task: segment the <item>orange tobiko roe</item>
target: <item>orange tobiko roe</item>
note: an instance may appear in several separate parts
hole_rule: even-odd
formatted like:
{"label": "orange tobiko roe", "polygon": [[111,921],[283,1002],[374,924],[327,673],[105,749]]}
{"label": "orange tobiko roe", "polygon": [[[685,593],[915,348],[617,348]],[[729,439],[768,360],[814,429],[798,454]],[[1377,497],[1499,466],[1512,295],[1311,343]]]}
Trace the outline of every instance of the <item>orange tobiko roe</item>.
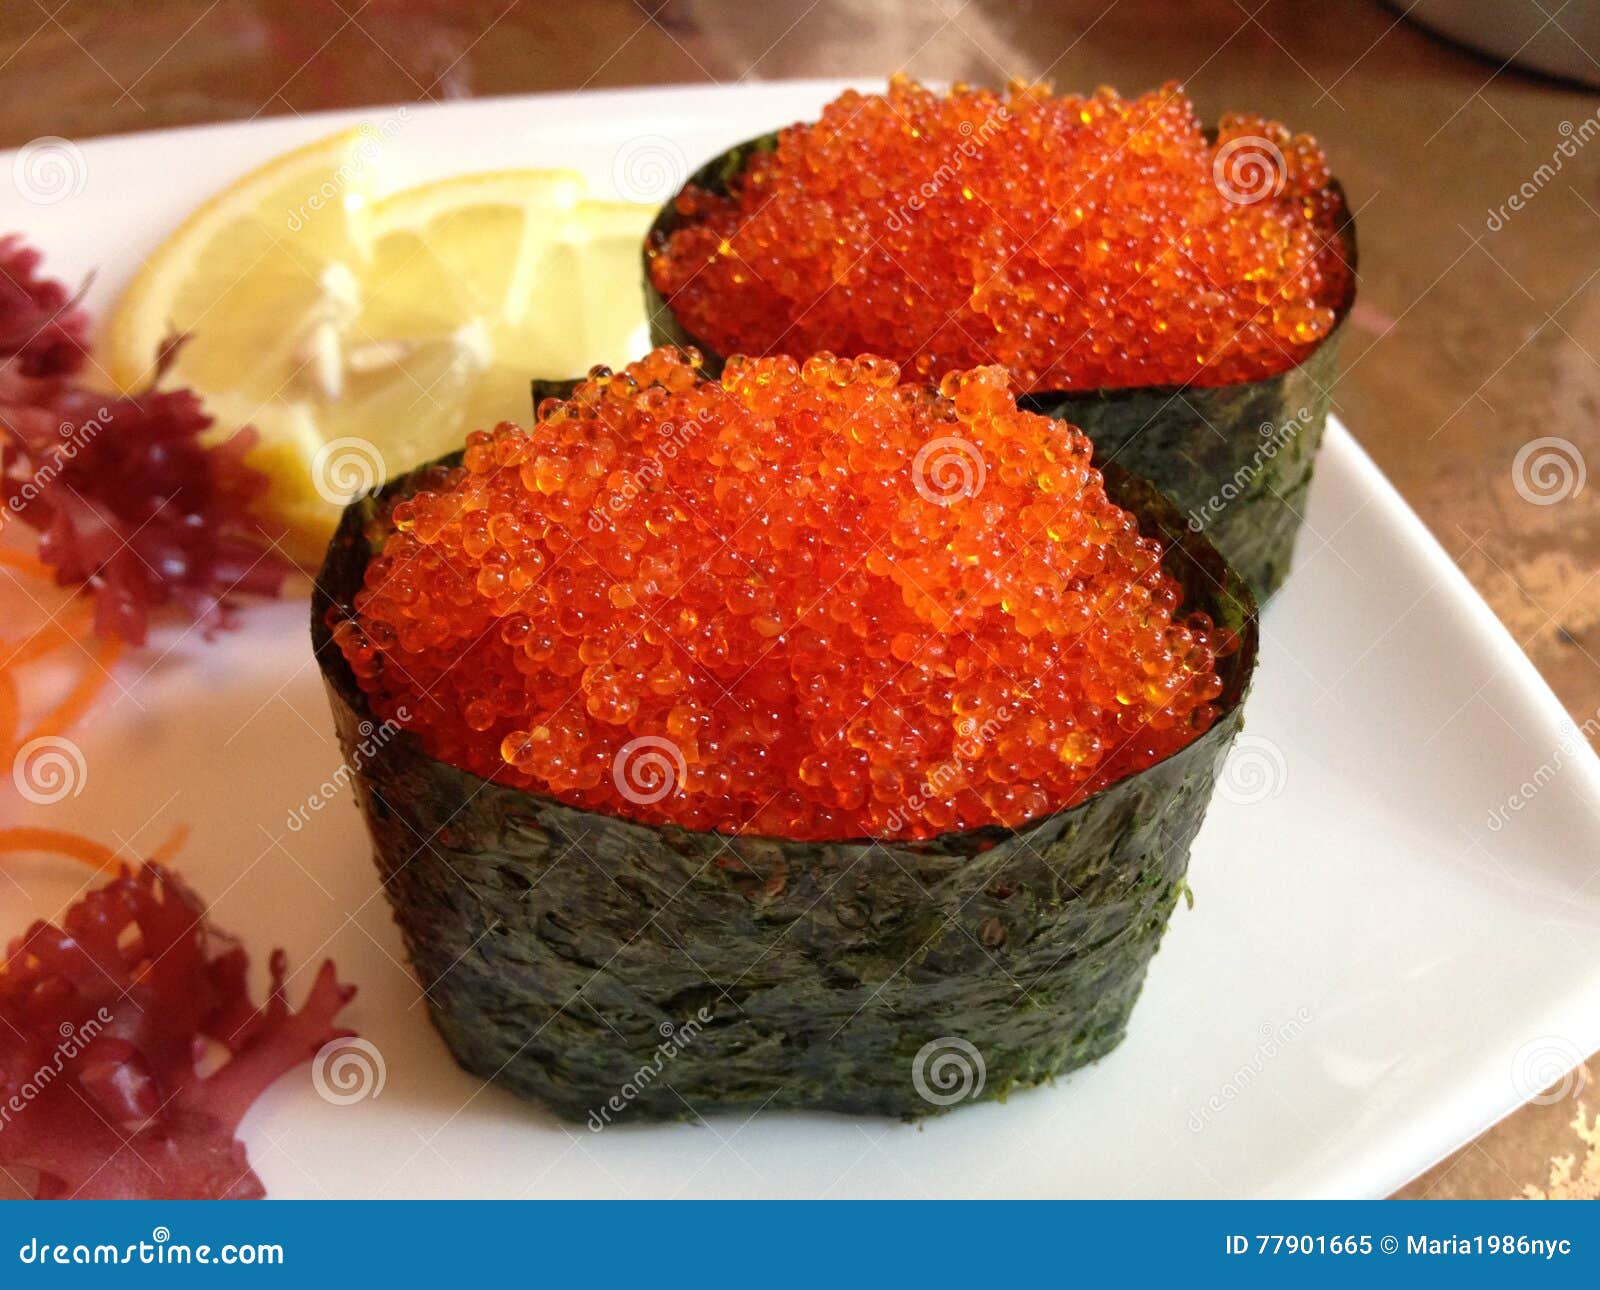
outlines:
{"label": "orange tobiko roe", "polygon": [[1224,115],[1214,144],[1207,141],[1192,104],[1175,83],[1128,100],[1105,88],[1088,97],[1051,94],[1049,86],[1014,82],[1005,95],[959,86],[944,95],[896,77],[882,96],[847,92],[825,108],[819,121],[782,130],[775,152],[755,153],[727,197],[690,186],[677,199],[678,228],[651,248],[650,279],[690,334],[720,353],[885,353],[924,379],[993,362],[1006,366],[1024,392],[1179,384],[1218,385],[1265,377],[1299,364],[1334,329],[1351,275],[1336,225],[1343,209],[1316,141],[1256,116]]}
{"label": "orange tobiko roe", "polygon": [[376,714],[412,730],[431,756],[495,780],[640,821],[805,840],[927,836],[996,822],[1014,826],[1065,807],[1185,746],[1216,719],[1218,631],[1204,614],[1180,615],[1180,587],[1160,567],[1161,546],[1107,496],[1084,434],[1066,424],[1019,410],[1000,367],[947,376],[940,392],[901,383],[898,365],[878,358],[731,359],[719,383],[698,375],[699,355],[662,348],[617,375],[598,367],[568,401],[545,400],[531,430],[506,424],[470,435],[461,468],[433,470],[425,489],[392,506],[391,531],[335,637]]}

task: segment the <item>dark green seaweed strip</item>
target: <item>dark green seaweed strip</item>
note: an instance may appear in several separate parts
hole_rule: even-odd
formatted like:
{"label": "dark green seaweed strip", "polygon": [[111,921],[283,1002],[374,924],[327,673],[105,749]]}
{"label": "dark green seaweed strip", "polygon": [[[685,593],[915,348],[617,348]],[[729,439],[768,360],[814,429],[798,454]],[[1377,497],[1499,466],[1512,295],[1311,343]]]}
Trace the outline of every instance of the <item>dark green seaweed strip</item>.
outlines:
{"label": "dark green seaweed strip", "polygon": [[[654,286],[650,273],[650,257],[683,222],[676,209],[675,193],[661,208],[646,234],[642,252],[643,286],[645,306],[652,344],[657,346],[668,344],[699,350],[706,360],[705,369],[710,376],[720,375],[725,358],[689,331]],[[754,153],[775,151],[778,145],[778,133],[769,133],[739,144],[712,158],[687,178],[682,188],[697,188],[727,196],[732,181],[742,173]]]}
{"label": "dark green seaweed strip", "polygon": [[[1223,386],[1143,387],[1088,391],[1041,391],[1018,399],[1023,407],[1067,420],[1083,429],[1095,444],[1097,465],[1111,460],[1151,480],[1178,502],[1192,526],[1203,529],[1264,602],[1288,575],[1337,372],[1337,349],[1354,299],[1357,258],[1355,226],[1341,187],[1333,184],[1342,212],[1339,231],[1351,269],[1351,288],[1339,306],[1336,327],[1300,365],[1270,377]],[[698,348],[709,374],[718,375],[725,358],[688,330],[656,289],[649,274],[650,256],[682,223],[672,200],[663,206],[646,237],[643,256],[643,290],[653,343]],[[708,162],[686,182],[725,195],[753,152],[775,149],[777,135],[766,135],[735,147]]]}
{"label": "dark green seaweed strip", "polygon": [[1335,327],[1300,364],[1269,377],[1226,385],[1041,392],[1019,398],[1019,405],[1079,425],[1094,443],[1097,465],[1114,462],[1135,474],[1149,478],[1180,504],[1192,529],[1205,531],[1264,603],[1288,577],[1337,376],[1338,350],[1353,301],[1356,263],[1355,229],[1340,187],[1334,185],[1345,213],[1340,229],[1351,268],[1351,289],[1339,308]]}
{"label": "dark green seaweed strip", "polygon": [[[1204,816],[1219,765],[1239,728],[1257,653],[1256,606],[1246,586],[1154,487],[1110,466],[1107,491],[1168,543],[1166,562],[1192,605],[1237,634],[1240,648],[1221,662],[1223,716],[1195,743],[1079,805],[1014,831],[996,826],[914,842],[802,843],[649,827],[494,783],[428,758],[409,734],[372,739],[375,720],[329,632],[328,613],[346,614],[362,580],[381,499],[349,506],[318,578],[313,601],[312,639],[388,897],[438,1029],[463,1067],[595,1129],[625,1119],[668,1120],[772,1106],[920,1117],[973,1097],[998,1098],[1091,1062],[1118,1045],[1185,878],[1190,843]],[[944,1047],[967,1072],[966,1086],[926,1047],[938,1040],[966,1042],[978,1057]],[[404,477],[385,490],[390,497],[410,489]]]}
{"label": "dark green seaweed strip", "polygon": [[530,381],[530,394],[532,407],[536,413],[539,404],[549,398],[568,400],[584,377],[564,379],[549,379],[535,378]]}

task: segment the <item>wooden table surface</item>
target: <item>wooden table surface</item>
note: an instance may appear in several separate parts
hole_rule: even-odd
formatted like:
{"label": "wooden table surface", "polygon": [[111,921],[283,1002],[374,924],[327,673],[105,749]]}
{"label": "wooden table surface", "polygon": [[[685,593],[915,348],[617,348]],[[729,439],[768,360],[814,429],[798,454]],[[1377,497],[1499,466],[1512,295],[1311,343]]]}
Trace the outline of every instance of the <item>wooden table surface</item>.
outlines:
{"label": "wooden table surface", "polygon": [[[1052,78],[1060,89],[1109,84],[1130,92],[1181,79],[1207,119],[1232,106],[1264,111],[1320,138],[1359,211],[1363,282],[1335,408],[1528,652],[1580,726],[1600,712],[1600,480],[1572,489],[1589,462],[1600,468],[1600,94],[1519,73],[1440,43],[1372,0],[1204,0],[1180,5],[1161,0],[764,0],[586,0],[562,5],[468,0],[124,0],[19,0],[0,9],[0,147],[52,134],[73,137],[362,104],[591,87],[824,76],[881,77],[898,68],[924,78],[999,82],[1011,75]],[[1551,1156],[1585,1152],[1572,1127],[1584,1081],[1574,1077],[1405,1189],[1404,1196],[1512,1196],[1547,1182]],[[1566,476],[1548,476],[1544,498],[1515,472],[1518,450],[1541,438],[1567,463]],[[1560,942],[1551,944],[1550,972],[1563,971]]]}

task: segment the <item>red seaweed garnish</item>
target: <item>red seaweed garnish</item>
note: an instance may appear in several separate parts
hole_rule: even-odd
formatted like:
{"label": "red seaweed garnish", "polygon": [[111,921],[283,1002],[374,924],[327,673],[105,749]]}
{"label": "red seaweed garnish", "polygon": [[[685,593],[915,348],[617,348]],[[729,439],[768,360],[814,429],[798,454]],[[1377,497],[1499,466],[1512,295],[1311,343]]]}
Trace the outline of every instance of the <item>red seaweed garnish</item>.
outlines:
{"label": "red seaweed garnish", "polygon": [[0,979],[0,1168],[36,1172],[38,1198],[250,1199],[266,1194],[235,1131],[252,1102],[281,1074],[312,1057],[326,1042],[351,1035],[333,1022],[356,989],[338,981],[332,961],[323,962],[302,1008],[291,1013],[284,998],[285,954],[275,950],[270,959],[272,987],[263,1007],[253,1004],[247,986],[248,955],[237,940],[211,926],[197,897],[169,870],[154,862],[122,872],[69,907],[59,927],[40,921],[10,945]]}
{"label": "red seaweed garnish", "polygon": [[17,233],[0,236],[0,358],[14,361],[20,374],[28,378],[62,378],[79,372],[86,358],[89,318],[62,283],[37,275],[42,253],[26,244]]}
{"label": "red seaweed garnish", "polygon": [[[267,477],[244,462],[257,434],[246,426],[219,443],[209,433],[213,422],[192,390],[148,391],[126,396],[107,396],[72,381],[83,362],[86,319],[62,284],[37,277],[38,254],[13,236],[0,238],[0,481],[6,518],[17,517],[39,532],[39,556],[62,586],[86,586],[95,599],[95,632],[137,644],[145,640],[150,610],[173,605],[209,633],[233,625],[231,597],[237,594],[276,595],[291,566],[251,511],[270,485]],[[174,339],[164,354],[168,361],[180,342]]]}

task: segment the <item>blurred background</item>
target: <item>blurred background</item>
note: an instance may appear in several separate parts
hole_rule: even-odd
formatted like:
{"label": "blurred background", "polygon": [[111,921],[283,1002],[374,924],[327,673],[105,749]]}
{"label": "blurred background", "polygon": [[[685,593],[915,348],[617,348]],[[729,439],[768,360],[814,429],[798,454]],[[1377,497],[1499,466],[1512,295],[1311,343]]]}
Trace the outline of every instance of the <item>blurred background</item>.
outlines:
{"label": "blurred background", "polygon": [[[363,105],[664,83],[845,76],[878,80],[897,69],[927,80],[1046,78],[1073,90],[1109,83],[1128,93],[1181,79],[1206,119],[1238,106],[1276,117],[1322,141],[1359,214],[1362,282],[1334,407],[1520,642],[1581,726],[1600,712],[1600,477],[1585,487],[1589,463],[1600,471],[1600,34],[1600,4],[1590,0],[1430,0],[1382,5],[1375,0],[1190,0],[764,0],[525,0],[14,0],[0,8],[0,147],[16,147],[42,135],[85,136]],[[1405,1196],[1514,1196],[1547,1184],[1551,1157],[1584,1152],[1571,1127],[1586,1080],[1568,1077],[1559,1096],[1539,1099],[1406,1189]],[[1535,439],[1557,439],[1569,469],[1553,490],[1531,498],[1512,476],[1517,451]],[[1552,943],[1549,972],[1562,973],[1561,944]]]}

